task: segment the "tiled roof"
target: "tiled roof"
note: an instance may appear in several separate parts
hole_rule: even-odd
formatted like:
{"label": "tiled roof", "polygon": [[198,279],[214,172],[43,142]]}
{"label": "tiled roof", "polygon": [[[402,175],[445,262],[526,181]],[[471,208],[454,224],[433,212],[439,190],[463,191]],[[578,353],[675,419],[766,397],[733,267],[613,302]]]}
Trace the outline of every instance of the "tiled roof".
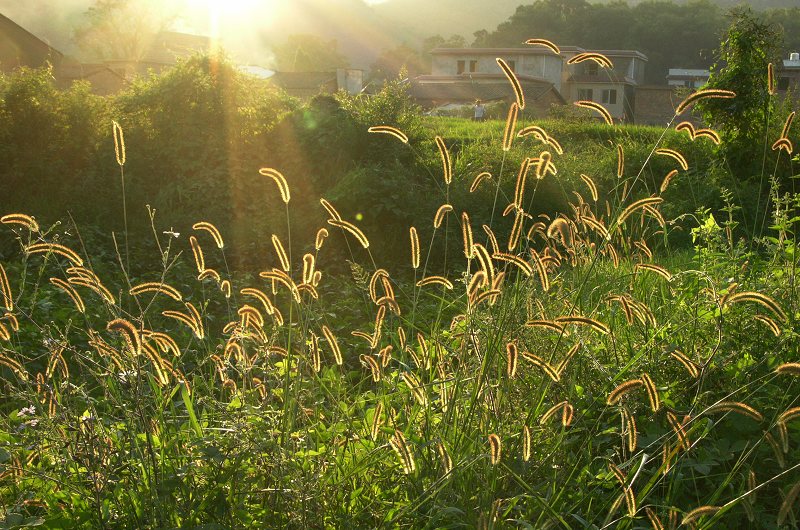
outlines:
{"label": "tiled roof", "polygon": [[[25,49],[26,53],[34,53],[42,59],[48,59],[52,62],[60,62],[63,58],[63,54],[38,37],[19,25],[9,18],[0,13],[0,31],[8,36]],[[40,66],[38,65],[28,65],[31,66]]]}
{"label": "tiled roof", "polygon": [[331,82],[336,82],[337,77],[335,72],[277,72],[268,79],[272,82],[284,89],[315,89]]}
{"label": "tiled roof", "polygon": [[[541,46],[529,46],[525,47],[499,48],[439,48],[433,49],[430,53],[433,55],[553,55],[553,53],[549,48]],[[644,61],[648,60],[647,56],[636,50],[596,50],[586,49],[575,46],[558,46],[562,53],[569,56],[586,52],[596,52],[611,57],[633,57],[638,58]]]}
{"label": "tiled roof", "polygon": [[[455,80],[467,82],[479,82],[504,80],[508,79],[501,73],[471,72],[465,72],[456,76],[439,74],[435,75],[431,74],[418,75],[415,80],[421,82],[452,82]],[[551,83],[547,79],[518,73],[516,76],[520,82],[536,82]]]}
{"label": "tiled roof", "polygon": [[[540,46],[528,46],[524,47],[502,48],[436,48],[429,52],[433,55],[535,55],[554,55],[552,51],[548,48]],[[558,47],[563,53],[580,53],[585,51],[584,49],[572,46]]]}
{"label": "tiled roof", "polygon": [[590,49],[592,50],[587,50],[588,52],[599,53],[609,57],[633,57],[638,58],[644,61],[648,61],[647,56],[637,50],[600,50]]}
{"label": "tiled roof", "polygon": [[709,69],[693,69],[673,68],[669,68],[667,78],[680,77],[709,77],[710,73]]}
{"label": "tiled roof", "polygon": [[68,64],[62,64],[58,69],[58,74],[64,77],[72,79],[84,79],[100,72],[105,72],[120,78],[121,79],[125,79],[120,74],[111,69],[108,65],[100,63],[93,64],[89,63],[72,63]]}

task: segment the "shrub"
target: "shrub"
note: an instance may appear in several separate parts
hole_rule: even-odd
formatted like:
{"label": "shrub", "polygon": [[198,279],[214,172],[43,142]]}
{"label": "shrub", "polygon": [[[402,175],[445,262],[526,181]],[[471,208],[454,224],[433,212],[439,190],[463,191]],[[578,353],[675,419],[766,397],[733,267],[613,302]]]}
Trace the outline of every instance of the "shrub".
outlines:
{"label": "shrub", "polygon": [[108,123],[109,110],[107,101],[90,93],[88,84],[78,83],[63,91],[56,89],[50,68],[35,70],[23,68],[14,73],[0,76],[0,193],[4,198],[4,206],[13,209],[35,209],[45,212],[51,222],[64,216],[67,210],[75,211],[80,216],[97,221],[96,205],[72,199],[83,195],[85,189],[94,189],[101,198],[106,191],[97,161],[98,149],[104,145],[104,123]]}

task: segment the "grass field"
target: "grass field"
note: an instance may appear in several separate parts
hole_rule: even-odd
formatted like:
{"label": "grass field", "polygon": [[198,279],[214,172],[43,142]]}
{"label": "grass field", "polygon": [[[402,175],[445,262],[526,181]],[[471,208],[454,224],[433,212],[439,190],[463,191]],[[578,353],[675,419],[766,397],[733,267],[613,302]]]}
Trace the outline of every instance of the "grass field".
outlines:
{"label": "grass field", "polygon": [[[273,195],[285,207],[287,224],[262,235],[272,245],[261,271],[229,270],[227,235],[202,218],[181,236],[153,219],[152,256],[139,256],[118,234],[114,254],[84,247],[78,229],[41,225],[24,213],[2,212],[2,236],[15,252],[0,265],[0,359],[3,393],[0,421],[0,496],[3,528],[395,528],[787,528],[796,525],[800,472],[797,316],[796,197],[774,197],[771,236],[759,242],[736,238],[732,203],[728,219],[698,211],[707,146],[675,132],[641,127],[537,121],[549,136],[518,138],[504,151],[504,133],[530,125],[435,118],[424,121],[427,139],[411,148],[441,189],[417,200],[432,210],[403,228],[402,238],[362,228],[357,213],[325,201],[318,207],[327,217],[314,238],[292,241],[293,182],[275,168],[261,170]],[[531,197],[548,185],[561,192],[562,211],[533,209]],[[398,261],[381,262],[370,252],[376,241],[394,248]],[[114,137],[119,170],[124,172],[126,152],[120,127]],[[680,228],[692,246],[676,249],[668,237]],[[133,275],[138,260],[160,264]],[[656,148],[676,149],[678,156],[658,155]],[[691,169],[681,170],[681,152]]]}

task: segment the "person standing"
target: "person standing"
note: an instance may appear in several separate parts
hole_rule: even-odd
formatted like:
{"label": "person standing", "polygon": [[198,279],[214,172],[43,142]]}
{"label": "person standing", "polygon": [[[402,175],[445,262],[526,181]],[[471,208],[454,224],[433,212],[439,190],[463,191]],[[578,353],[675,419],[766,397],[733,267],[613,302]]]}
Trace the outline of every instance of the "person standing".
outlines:
{"label": "person standing", "polygon": [[477,99],[473,108],[474,112],[473,121],[485,121],[485,113],[486,111],[485,107],[480,99]]}

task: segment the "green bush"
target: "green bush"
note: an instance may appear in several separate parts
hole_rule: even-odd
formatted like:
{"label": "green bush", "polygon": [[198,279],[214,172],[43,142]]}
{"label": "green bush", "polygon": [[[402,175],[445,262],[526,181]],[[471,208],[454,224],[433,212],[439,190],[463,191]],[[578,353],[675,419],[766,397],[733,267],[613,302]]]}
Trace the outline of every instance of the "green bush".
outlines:
{"label": "green bush", "polygon": [[[108,186],[98,160],[99,149],[108,147],[105,134],[110,131],[109,106],[107,100],[90,94],[88,83],[76,83],[70,89],[62,91],[55,88],[51,71],[46,68],[35,70],[22,68],[13,74],[0,76],[0,193],[3,197],[4,207],[9,209],[42,211],[49,223],[66,216],[66,211],[74,211],[79,217],[96,222],[103,209],[98,207],[108,195]],[[84,201],[86,189],[91,189],[98,202]]]}
{"label": "green bush", "polygon": [[[270,164],[273,158],[266,136],[297,104],[258,80],[242,74],[227,59],[211,56],[195,56],[180,63],[163,74],[140,79],[114,99],[114,113],[123,127],[130,156],[125,166],[130,202],[134,204],[150,204],[161,213],[162,221],[183,232],[197,219],[211,220],[248,238],[247,219],[260,217],[264,210],[249,200],[254,190],[253,182],[263,178],[258,175],[259,168]],[[149,222],[143,210],[137,210],[139,234],[149,230]],[[113,160],[108,149],[107,165],[113,167]]]}

